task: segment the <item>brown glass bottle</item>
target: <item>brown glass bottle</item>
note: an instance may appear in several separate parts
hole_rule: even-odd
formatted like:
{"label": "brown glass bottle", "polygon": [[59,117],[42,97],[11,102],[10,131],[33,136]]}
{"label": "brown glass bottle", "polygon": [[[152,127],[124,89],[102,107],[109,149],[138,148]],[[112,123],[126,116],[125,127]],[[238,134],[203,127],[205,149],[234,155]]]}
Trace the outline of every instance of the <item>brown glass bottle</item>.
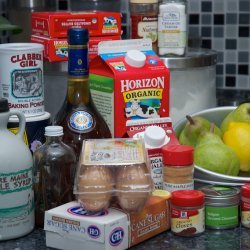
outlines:
{"label": "brown glass bottle", "polygon": [[92,100],[89,88],[89,70],[88,47],[89,34],[87,29],[79,28],[69,28],[68,33],[68,78],[67,97],[61,110],[58,114],[57,123],[64,127],[64,134],[63,141],[74,149],[78,159],[79,157],[83,140],[88,139],[111,138],[111,133],[106,123],[96,108]]}

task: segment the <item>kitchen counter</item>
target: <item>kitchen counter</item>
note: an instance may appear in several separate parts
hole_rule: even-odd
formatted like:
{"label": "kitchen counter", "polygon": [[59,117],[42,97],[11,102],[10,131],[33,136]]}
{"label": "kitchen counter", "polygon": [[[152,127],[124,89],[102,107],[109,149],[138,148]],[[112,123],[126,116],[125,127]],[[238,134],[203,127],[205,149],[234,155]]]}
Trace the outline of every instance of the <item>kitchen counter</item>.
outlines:
{"label": "kitchen counter", "polygon": [[[142,243],[131,248],[131,250],[149,250],[151,249],[156,250],[160,249],[161,250],[169,249],[178,250],[192,249],[193,250],[208,250],[212,249],[215,250],[219,249],[226,250],[234,250],[241,249],[245,250],[250,249],[250,229],[249,229],[240,226],[234,229],[222,230],[206,230],[204,234],[194,237],[190,238],[186,238],[175,236],[169,231],[163,233]],[[36,229],[28,235],[18,239],[6,241],[0,243],[0,250],[48,250],[53,248],[46,247],[45,240],[45,232],[41,229]]]}

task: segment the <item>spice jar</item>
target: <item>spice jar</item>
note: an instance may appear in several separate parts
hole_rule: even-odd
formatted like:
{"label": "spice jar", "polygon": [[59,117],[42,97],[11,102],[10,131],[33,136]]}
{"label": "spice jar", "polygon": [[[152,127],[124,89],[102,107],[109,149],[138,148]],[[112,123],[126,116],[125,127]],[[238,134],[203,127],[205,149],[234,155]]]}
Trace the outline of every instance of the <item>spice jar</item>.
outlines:
{"label": "spice jar", "polygon": [[132,39],[143,38],[151,38],[152,42],[153,49],[156,53],[157,51],[157,33],[158,11],[158,0],[130,0],[131,26],[131,37]]}
{"label": "spice jar", "polygon": [[187,41],[187,4],[186,0],[163,0],[159,7],[158,26],[158,43],[159,55],[175,55],[180,56],[184,55]]}
{"label": "spice jar", "polygon": [[194,189],[193,172],[194,172],[193,157],[194,148],[192,146],[184,145],[166,145],[162,148],[163,162],[164,166],[163,167],[163,189],[164,189],[170,192],[177,190],[190,190]]}
{"label": "spice jar", "polygon": [[198,190],[177,190],[172,192],[170,202],[170,210],[171,230],[174,234],[179,236],[190,237],[198,235],[204,232],[205,228],[205,224],[204,201],[204,193]]}
{"label": "spice jar", "polygon": [[240,193],[240,189],[236,187],[232,187],[215,185],[208,185],[199,189],[205,194],[205,224],[206,228],[215,229],[228,229],[237,227],[239,223],[239,211]]}
{"label": "spice jar", "polygon": [[241,187],[241,224],[245,227],[250,228],[250,184],[246,184]]}

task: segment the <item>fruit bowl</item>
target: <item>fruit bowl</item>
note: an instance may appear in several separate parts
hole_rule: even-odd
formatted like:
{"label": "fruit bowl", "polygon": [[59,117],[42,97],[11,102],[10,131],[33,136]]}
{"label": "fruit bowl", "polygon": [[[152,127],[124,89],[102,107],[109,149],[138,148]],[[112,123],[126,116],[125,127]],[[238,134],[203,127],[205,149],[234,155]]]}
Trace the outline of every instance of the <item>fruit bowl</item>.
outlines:
{"label": "fruit bowl", "polygon": [[[195,187],[204,186],[202,185],[209,184],[215,184],[231,186],[240,186],[246,183],[250,183],[250,172],[240,172],[239,176],[232,176],[221,174],[207,170],[195,165],[194,177],[195,183]],[[222,121],[228,113],[235,109],[237,107],[231,106],[226,106],[224,107],[220,107],[212,108],[204,110],[191,114],[190,115],[190,116],[194,116],[198,115],[203,117],[214,123],[219,127]],[[178,136],[184,127],[186,123],[186,118],[183,118],[183,119],[177,122],[173,127],[176,134]]]}

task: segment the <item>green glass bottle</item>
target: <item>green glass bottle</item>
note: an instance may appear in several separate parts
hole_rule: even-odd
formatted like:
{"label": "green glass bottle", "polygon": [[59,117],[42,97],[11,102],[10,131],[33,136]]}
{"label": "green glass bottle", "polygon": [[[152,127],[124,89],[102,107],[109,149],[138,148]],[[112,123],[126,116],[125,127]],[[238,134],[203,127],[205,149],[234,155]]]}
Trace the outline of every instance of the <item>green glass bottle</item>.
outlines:
{"label": "green glass bottle", "polygon": [[58,125],[63,126],[64,132],[63,141],[74,149],[77,157],[79,159],[83,140],[88,139],[111,138],[111,134],[107,124],[96,108],[92,100],[89,88],[89,67],[88,48],[89,34],[87,29],[81,28],[70,28],[68,31],[68,79],[67,96],[63,106],[57,116]]}

